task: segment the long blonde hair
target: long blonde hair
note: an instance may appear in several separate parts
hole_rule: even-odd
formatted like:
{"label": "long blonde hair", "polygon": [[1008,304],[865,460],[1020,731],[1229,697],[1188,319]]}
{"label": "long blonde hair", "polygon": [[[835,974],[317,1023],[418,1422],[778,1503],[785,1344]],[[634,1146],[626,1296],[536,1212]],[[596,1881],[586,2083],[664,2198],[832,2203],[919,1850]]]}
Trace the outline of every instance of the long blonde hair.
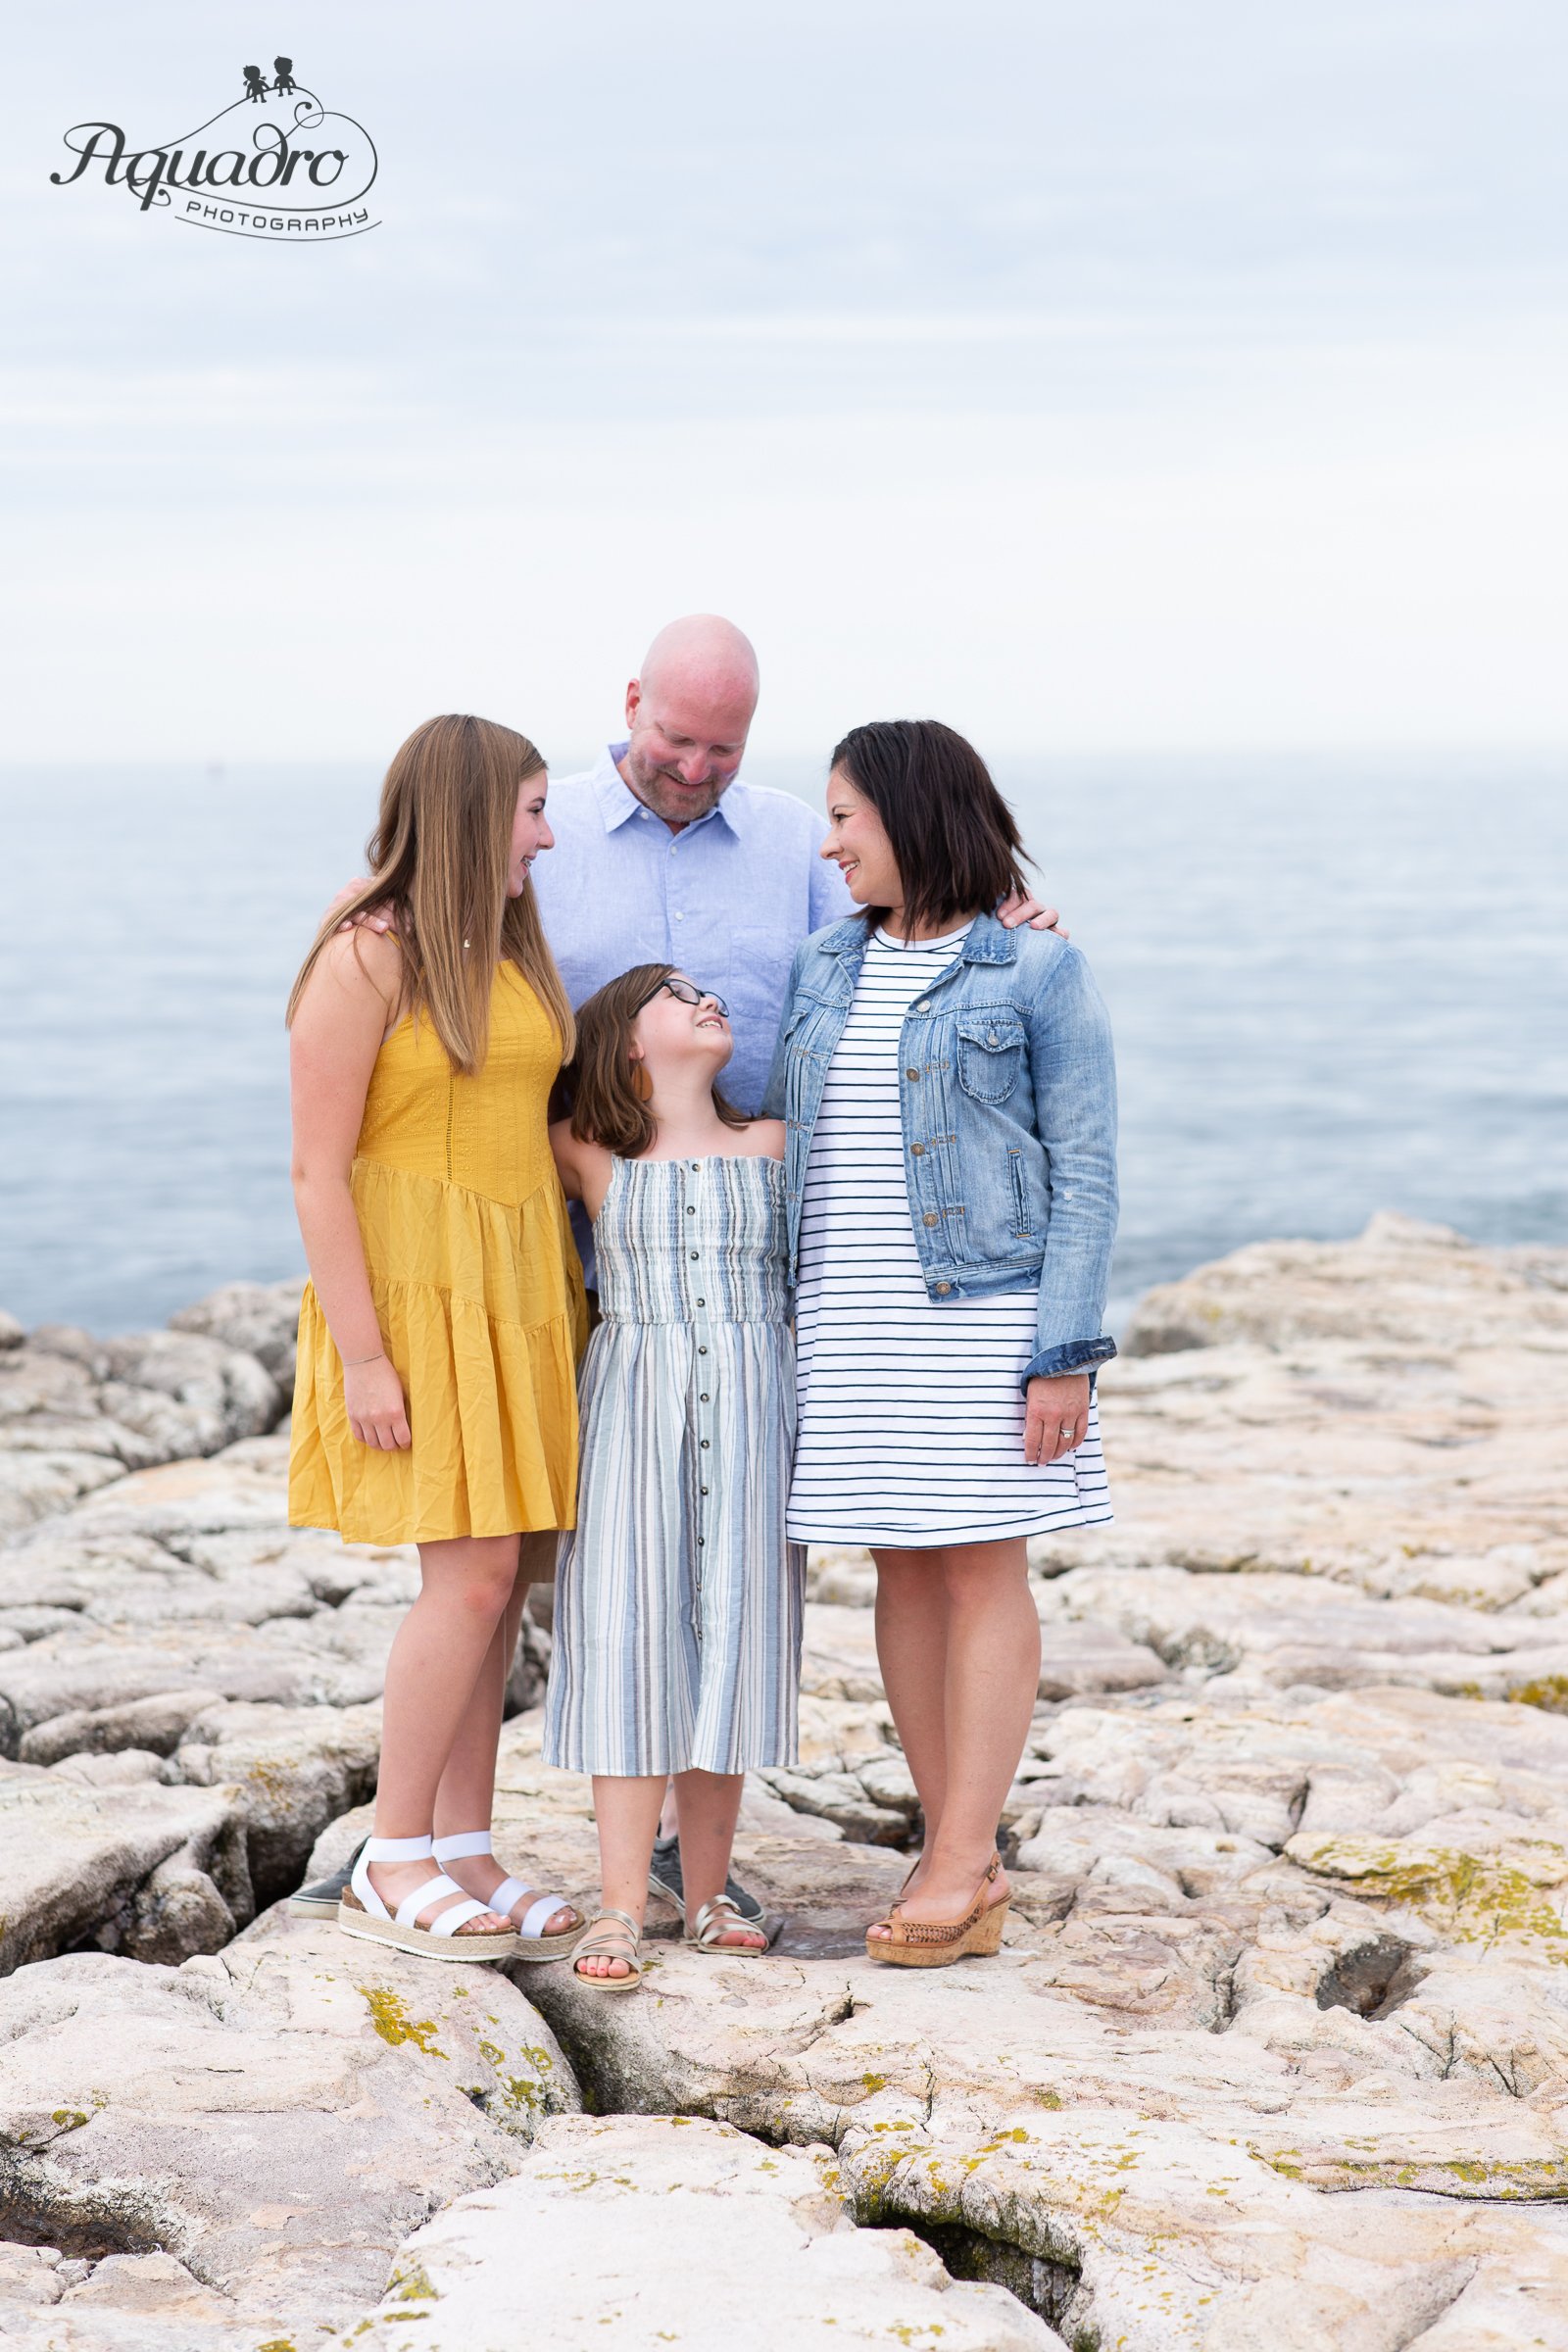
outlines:
{"label": "long blonde hair", "polygon": [[295,980],[285,1016],[291,1024],[317,960],[344,921],[375,906],[390,911],[405,966],[404,999],[416,1017],[425,1012],[456,1069],[471,1076],[485,1061],[495,961],[511,960],[528,981],[558,1030],[564,1058],[574,1051],[575,1027],[570,1004],[543,931],[531,879],[516,899],[506,892],[519,787],[544,769],[543,758],[529,739],[500,724],[463,713],[431,717],[414,730],[392,759],[382,788],[378,821],[365,848],[371,876],[362,891],[325,919]]}

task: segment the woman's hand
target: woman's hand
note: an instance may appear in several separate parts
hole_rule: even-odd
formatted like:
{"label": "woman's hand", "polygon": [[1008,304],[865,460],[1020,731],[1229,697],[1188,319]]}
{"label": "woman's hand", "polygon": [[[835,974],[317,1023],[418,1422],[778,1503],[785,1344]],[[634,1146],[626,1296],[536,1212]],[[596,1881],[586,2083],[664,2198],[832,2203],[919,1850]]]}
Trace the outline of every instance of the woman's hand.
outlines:
{"label": "woman's hand", "polygon": [[366,1362],[344,1367],[344,1398],[353,1438],[363,1445],[384,1450],[409,1449],[412,1439],[402,1385],[394,1368],[384,1354]]}
{"label": "woman's hand", "polygon": [[1089,1374],[1072,1374],[1053,1377],[1037,1377],[1028,1382],[1024,1447],[1025,1461],[1032,1466],[1056,1461],[1076,1448],[1087,1434],[1091,1396]]}

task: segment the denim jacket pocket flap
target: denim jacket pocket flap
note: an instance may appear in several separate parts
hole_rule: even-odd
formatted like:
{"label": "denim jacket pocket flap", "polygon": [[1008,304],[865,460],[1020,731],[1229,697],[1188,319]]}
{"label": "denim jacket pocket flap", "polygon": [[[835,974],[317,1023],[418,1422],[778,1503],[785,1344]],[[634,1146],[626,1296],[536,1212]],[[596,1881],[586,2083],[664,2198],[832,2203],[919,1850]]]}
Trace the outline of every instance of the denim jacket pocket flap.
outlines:
{"label": "denim jacket pocket flap", "polygon": [[959,1014],[956,1024],[958,1076],[963,1091],[978,1101],[1003,1102],[1013,1093],[1022,1067],[1027,1037],[1023,1024],[1012,1013],[974,1013]]}

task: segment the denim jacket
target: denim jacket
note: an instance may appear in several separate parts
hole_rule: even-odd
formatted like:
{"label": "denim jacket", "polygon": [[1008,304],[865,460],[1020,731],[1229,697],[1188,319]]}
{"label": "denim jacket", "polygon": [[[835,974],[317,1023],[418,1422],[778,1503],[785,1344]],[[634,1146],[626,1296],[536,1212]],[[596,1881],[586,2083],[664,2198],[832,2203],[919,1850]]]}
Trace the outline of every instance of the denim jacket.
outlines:
{"label": "denim jacket", "polygon": [[[1114,1066],[1107,1015],[1083,956],[1054,934],[1010,929],[984,913],[976,919],[956,958],[912,1004],[902,1028],[900,1085],[908,1203],[915,1243],[932,1301],[1027,1289],[1038,1293],[1036,1348],[1022,1379],[1087,1370],[1117,1352],[1101,1328],[1117,1209]],[[856,915],[811,936],[797,950],[763,1109],[787,1123],[786,1179],[792,1262],[797,1261],[806,1169],[829,1063],[846,1024],[867,939],[865,920]]]}

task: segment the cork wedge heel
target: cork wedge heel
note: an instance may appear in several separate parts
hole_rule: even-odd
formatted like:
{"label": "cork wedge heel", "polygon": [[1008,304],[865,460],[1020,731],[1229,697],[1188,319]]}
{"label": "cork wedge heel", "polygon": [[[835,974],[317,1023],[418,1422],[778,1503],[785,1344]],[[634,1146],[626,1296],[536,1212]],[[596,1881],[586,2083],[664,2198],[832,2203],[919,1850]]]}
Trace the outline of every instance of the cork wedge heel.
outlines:
{"label": "cork wedge heel", "polygon": [[928,1968],[947,1966],[966,1956],[993,1956],[999,1951],[1005,1920],[1010,1906],[1010,1894],[992,1900],[989,1892],[1001,1869],[1000,1854],[994,1853],[972,1902],[961,1917],[947,1921],[910,1922],[897,1903],[886,1920],[874,1924],[889,1929],[886,1937],[867,1935],[866,1949],[869,1958],[894,1966]]}

